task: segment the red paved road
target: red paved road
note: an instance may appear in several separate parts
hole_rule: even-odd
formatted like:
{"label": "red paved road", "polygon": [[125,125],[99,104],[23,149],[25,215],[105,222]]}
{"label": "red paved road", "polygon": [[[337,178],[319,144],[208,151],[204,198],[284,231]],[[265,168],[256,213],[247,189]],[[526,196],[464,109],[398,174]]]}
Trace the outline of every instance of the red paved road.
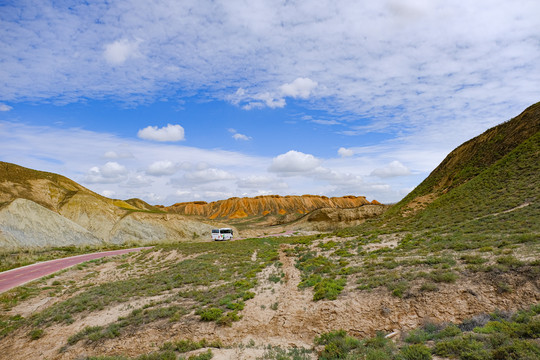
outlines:
{"label": "red paved road", "polygon": [[83,262],[104,257],[119,255],[132,252],[150,248],[148,247],[126,249],[94,253],[81,255],[38,263],[0,273],[0,293],[4,292],[10,289],[47,275]]}

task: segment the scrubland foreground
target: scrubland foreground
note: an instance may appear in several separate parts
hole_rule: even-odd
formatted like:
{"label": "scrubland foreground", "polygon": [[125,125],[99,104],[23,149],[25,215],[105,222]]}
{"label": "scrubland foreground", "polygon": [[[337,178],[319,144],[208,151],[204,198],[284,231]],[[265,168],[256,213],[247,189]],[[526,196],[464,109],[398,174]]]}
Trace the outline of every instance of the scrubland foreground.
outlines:
{"label": "scrubland foreground", "polygon": [[[378,231],[354,234],[347,232],[294,238],[244,240],[225,243],[188,243],[164,246],[119,258],[92,261],[1,295],[0,353],[10,359],[174,359],[182,357],[196,359],[294,359],[327,358],[409,359],[450,358],[477,359],[537,359],[540,355],[538,340],[540,333],[540,267],[537,238],[525,234],[494,238],[489,232],[446,236],[432,231],[388,234]],[[476,226],[485,223],[486,217],[475,221]],[[393,341],[383,336],[394,332]],[[501,216],[513,217],[513,212]]]}

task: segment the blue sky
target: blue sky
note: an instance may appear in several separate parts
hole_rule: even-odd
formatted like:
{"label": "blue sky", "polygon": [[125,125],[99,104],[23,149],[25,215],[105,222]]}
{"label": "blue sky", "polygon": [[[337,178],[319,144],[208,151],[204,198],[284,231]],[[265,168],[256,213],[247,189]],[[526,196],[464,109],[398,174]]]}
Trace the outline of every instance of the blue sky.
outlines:
{"label": "blue sky", "polygon": [[536,1],[484,1],[392,0],[376,2],[342,1],[163,1],[158,2],[138,1],[92,2],[2,1],[0,9],[0,160],[63,174],[97,192],[115,198],[139,197],[154,204],[268,194],[362,195],[384,202],[397,202],[428,175],[452,149],[479,133],[520,113],[527,106],[540,100],[540,4]]}

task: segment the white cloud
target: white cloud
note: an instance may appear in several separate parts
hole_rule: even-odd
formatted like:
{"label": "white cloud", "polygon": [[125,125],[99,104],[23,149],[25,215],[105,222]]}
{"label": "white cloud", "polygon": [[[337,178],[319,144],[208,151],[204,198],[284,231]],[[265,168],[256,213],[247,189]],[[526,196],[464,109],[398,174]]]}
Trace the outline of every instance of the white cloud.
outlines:
{"label": "white cloud", "polygon": [[245,103],[242,107],[245,110],[259,109],[261,108],[268,107],[273,109],[276,108],[283,108],[286,104],[285,99],[282,97],[276,94],[268,92],[261,93],[252,95],[248,95],[244,92],[241,94],[246,96],[238,100],[238,103],[242,102]]}
{"label": "white cloud", "polygon": [[232,136],[235,140],[240,140],[247,141],[251,140],[251,137],[248,136],[243,134],[237,133]]}
{"label": "white cloud", "polygon": [[110,178],[116,177],[120,175],[124,175],[126,172],[126,167],[116,162],[108,162],[104,165],[100,169],[101,174],[105,177]]}
{"label": "white cloud", "polygon": [[246,135],[238,133],[235,129],[231,128],[227,130],[234,135],[231,136],[236,140],[248,141],[252,139],[252,138]]}
{"label": "white cloud", "polygon": [[321,161],[310,154],[307,154],[293,150],[292,150],[284,154],[279,155],[273,159],[269,171],[283,174],[287,174],[291,175],[308,172],[313,170],[318,167]]}
{"label": "white cloud", "polygon": [[178,168],[177,165],[172,162],[168,160],[160,160],[162,161],[157,161],[151,164],[146,171],[147,175],[159,176],[168,175],[172,175],[177,172]]}
{"label": "white cloud", "polygon": [[101,193],[101,195],[106,196],[104,197],[113,198],[111,197],[115,196],[116,192],[111,190],[103,190]]}
{"label": "white cloud", "polygon": [[[449,127],[453,133],[461,133],[456,124],[482,118],[509,118],[537,100],[540,75],[538,20],[540,2],[534,0],[494,1],[481,0],[465,2],[426,0],[362,2],[320,0],[315,7],[302,2],[279,2],[263,0],[248,4],[244,2],[206,2],[188,0],[184,1],[163,1],[152,5],[150,12],[144,2],[134,2],[127,6],[122,2],[80,4],[75,11],[46,2],[34,4],[17,2],[3,7],[3,13],[10,14],[34,11],[42,15],[23,22],[8,16],[3,18],[3,29],[9,29],[9,36],[1,36],[0,98],[4,101],[46,101],[74,102],[84,99],[107,98],[133,103],[147,103],[171,95],[186,98],[203,91],[205,98],[231,101],[250,109],[285,106],[284,96],[310,97],[305,106],[341,114],[347,111],[358,116],[355,122],[360,125],[379,123],[382,129],[391,129],[403,124],[419,132],[423,123],[456,119]],[[300,73],[303,79],[317,79],[317,85],[296,82]],[[123,66],[103,66],[103,59],[114,65]]]}
{"label": "white cloud", "polygon": [[312,119],[311,122],[322,125],[335,125],[342,124],[338,121],[334,120],[330,120]]}
{"label": "white cloud", "polygon": [[138,137],[143,139],[156,141],[163,142],[173,142],[180,141],[184,140],[184,128],[179,125],[166,124],[168,125],[165,127],[159,128],[156,126],[149,126],[145,128],[138,131]]}
{"label": "white cloud", "polygon": [[394,177],[410,175],[411,171],[399,161],[395,160],[390,163],[386,166],[381,168],[378,168],[372,171],[371,176],[376,176],[382,178]]}
{"label": "white cloud", "polygon": [[104,158],[111,159],[124,159],[131,158],[134,156],[128,151],[119,151],[121,152],[113,151],[108,151],[103,154]]}
{"label": "white cloud", "polygon": [[[209,150],[168,143],[150,143],[109,134],[75,129],[65,129],[5,122],[0,121],[0,141],[3,150],[0,159],[35,169],[62,174],[97,192],[114,191],[117,198],[126,199],[135,197],[153,203],[171,204],[180,201],[201,200],[210,201],[222,199],[219,194],[230,196],[254,196],[264,194],[322,194],[330,196],[361,195],[384,202],[395,202],[404,196],[402,189],[414,187],[447,155],[442,151],[432,153],[431,144],[425,140],[432,138],[436,143],[441,140],[429,131],[422,142],[420,138],[410,138],[406,144],[391,142],[374,146],[350,148],[356,156],[341,158],[336,154],[334,158],[320,159],[312,155],[296,151],[290,151],[273,158],[250,156],[236,152],[217,150]],[[405,176],[381,178],[369,177],[372,169],[383,168],[388,165],[388,157],[406,163],[421,172]],[[146,172],[157,159],[173,159],[178,171],[174,175],[147,176]],[[117,148],[120,143],[122,148],[115,153],[130,152],[130,157],[96,166],[105,153]],[[61,159],[61,162],[52,162],[47,159]],[[159,169],[169,168],[165,163]],[[269,175],[269,166],[275,171]],[[410,158],[415,160],[412,166]]]}
{"label": "white cloud", "polygon": [[131,57],[136,56],[139,43],[138,41],[132,42],[126,39],[121,39],[105,45],[105,49],[103,54],[107,62],[113,65],[122,65],[125,61]]}
{"label": "white cloud", "polygon": [[232,95],[227,96],[227,99],[232,103],[236,105],[241,105],[244,110],[260,109],[266,107],[273,108],[282,108],[286,106],[285,96],[286,97],[298,98],[305,99],[309,98],[315,88],[317,87],[318,83],[308,78],[297,78],[291,83],[286,83],[271,91],[260,92],[252,94],[242,88],[238,88],[236,92]]}
{"label": "white cloud", "polygon": [[[132,174],[125,183],[121,184],[121,186],[128,188],[147,188],[151,186],[153,182],[152,179],[149,178],[141,174]],[[137,197],[141,195],[139,195],[134,196]]]}
{"label": "white cloud", "polygon": [[288,187],[287,183],[277,180],[276,178],[262,175],[252,175],[247,177],[239,179],[236,183],[239,188],[244,189],[253,189],[261,191],[272,189],[287,189]]}
{"label": "white cloud", "polygon": [[0,103],[0,112],[5,112],[9,111],[13,109],[12,107],[6,104],[2,103]]}
{"label": "white cloud", "polygon": [[106,164],[100,167],[96,166],[91,167],[88,171],[84,179],[85,182],[92,184],[103,184],[118,183],[126,179],[127,171],[126,167],[116,162],[107,162]]}
{"label": "white cloud", "polygon": [[338,150],[338,154],[342,157],[350,157],[354,155],[354,151],[351,149],[349,149],[342,147],[341,146]]}
{"label": "white cloud", "polygon": [[318,83],[308,78],[297,78],[291,83],[287,83],[281,86],[280,89],[283,96],[289,96],[294,98],[298,98],[307,99],[311,94],[313,90],[317,87]]}
{"label": "white cloud", "polygon": [[208,168],[208,169],[193,171],[195,172],[186,173],[183,178],[187,183],[197,183],[195,184],[216,182],[226,180],[234,180],[236,177],[231,173],[221,169],[213,168]]}

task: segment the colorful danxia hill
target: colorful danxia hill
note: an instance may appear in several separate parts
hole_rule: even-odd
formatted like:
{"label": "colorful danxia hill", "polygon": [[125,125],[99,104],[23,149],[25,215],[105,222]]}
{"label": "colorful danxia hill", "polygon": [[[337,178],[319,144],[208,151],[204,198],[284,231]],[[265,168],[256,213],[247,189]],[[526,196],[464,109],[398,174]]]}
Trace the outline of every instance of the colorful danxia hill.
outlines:
{"label": "colorful danxia hill", "polygon": [[212,219],[240,219],[253,216],[279,215],[296,214],[302,215],[321,208],[335,208],[339,209],[354,208],[369,204],[380,205],[375,199],[371,203],[363,196],[328,197],[312,195],[290,196],[269,195],[267,196],[259,196],[251,198],[246,197],[242,198],[235,197],[224,200],[207,203],[202,201],[178,203],[163,209],[169,212],[187,215],[196,215],[206,217]]}

